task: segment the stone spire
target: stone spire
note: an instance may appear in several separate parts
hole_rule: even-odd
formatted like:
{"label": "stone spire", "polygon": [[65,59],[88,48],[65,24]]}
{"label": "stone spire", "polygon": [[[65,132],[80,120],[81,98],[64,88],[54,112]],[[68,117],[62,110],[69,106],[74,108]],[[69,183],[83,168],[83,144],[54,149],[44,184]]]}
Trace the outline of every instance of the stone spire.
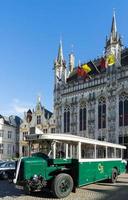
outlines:
{"label": "stone spire", "polygon": [[111,32],[110,36],[112,41],[116,40],[117,42],[117,32],[116,21],[115,12],[114,10],[112,21]]}
{"label": "stone spire", "polygon": [[106,48],[110,45],[116,44],[119,43],[119,45],[123,45],[121,43],[121,37],[120,39],[119,35],[117,31],[116,20],[115,12],[114,10],[113,15],[112,22],[110,35],[108,39],[106,41]]}
{"label": "stone spire", "polygon": [[37,98],[36,111],[38,111],[42,109],[41,100],[40,94],[39,96],[38,94]]}
{"label": "stone spire", "polygon": [[58,52],[58,56],[55,61],[54,63],[55,77],[55,85],[59,85],[57,84],[62,85],[60,84],[65,83],[66,79],[66,63],[64,59],[62,45],[62,41],[60,40]]}
{"label": "stone spire", "polygon": [[122,45],[123,47],[122,43],[121,38],[118,33],[117,30],[116,21],[115,10],[113,13],[112,22],[110,35],[107,39],[106,37],[105,53],[106,57],[109,54],[114,54],[117,59],[119,60],[121,59],[121,55]]}
{"label": "stone spire", "polygon": [[60,94],[61,89],[60,88],[65,85],[67,76],[66,61],[64,60],[63,51],[62,45],[62,41],[60,40],[58,52],[58,57],[55,59],[54,64],[54,103],[56,102]]}
{"label": "stone spire", "polygon": [[62,64],[64,59],[63,55],[62,42],[61,40],[60,40],[58,52],[58,55],[57,60],[59,64]]}

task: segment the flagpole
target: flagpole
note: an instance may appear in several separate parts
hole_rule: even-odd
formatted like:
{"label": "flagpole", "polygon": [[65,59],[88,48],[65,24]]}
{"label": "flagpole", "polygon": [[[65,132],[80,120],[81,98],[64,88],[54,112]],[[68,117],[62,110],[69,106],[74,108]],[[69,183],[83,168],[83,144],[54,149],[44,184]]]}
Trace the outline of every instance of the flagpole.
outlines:
{"label": "flagpole", "polygon": [[93,62],[94,61],[91,61],[93,64],[95,68],[98,72],[99,74],[100,72]]}

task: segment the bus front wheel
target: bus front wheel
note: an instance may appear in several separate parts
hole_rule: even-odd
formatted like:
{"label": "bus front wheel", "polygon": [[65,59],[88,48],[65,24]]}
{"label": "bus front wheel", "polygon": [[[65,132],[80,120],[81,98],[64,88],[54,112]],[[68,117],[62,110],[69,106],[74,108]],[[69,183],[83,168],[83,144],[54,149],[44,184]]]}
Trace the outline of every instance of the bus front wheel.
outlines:
{"label": "bus front wheel", "polygon": [[71,192],[73,188],[73,180],[71,176],[67,174],[63,173],[59,174],[54,178],[54,179],[52,183],[52,190],[55,197],[59,198],[63,198],[69,195]]}
{"label": "bus front wheel", "polygon": [[29,186],[26,184],[24,186],[24,192],[26,195],[30,195],[31,194],[31,190]]}
{"label": "bus front wheel", "polygon": [[116,183],[117,181],[118,174],[117,169],[114,168],[112,171],[112,175],[110,180],[112,184],[113,183]]}

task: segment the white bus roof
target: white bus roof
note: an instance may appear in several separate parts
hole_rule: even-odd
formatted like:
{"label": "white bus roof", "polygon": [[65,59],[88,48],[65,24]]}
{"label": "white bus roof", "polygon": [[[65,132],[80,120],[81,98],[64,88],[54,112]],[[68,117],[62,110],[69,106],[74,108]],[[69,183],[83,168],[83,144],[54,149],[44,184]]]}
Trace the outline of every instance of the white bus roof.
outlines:
{"label": "white bus roof", "polygon": [[93,139],[77,136],[69,134],[55,133],[47,133],[45,134],[31,134],[27,136],[26,135],[26,139],[27,141],[44,140],[54,140],[72,142],[78,142],[92,144],[100,145],[105,146],[118,148],[122,149],[126,149],[126,146],[121,145],[107,142]]}

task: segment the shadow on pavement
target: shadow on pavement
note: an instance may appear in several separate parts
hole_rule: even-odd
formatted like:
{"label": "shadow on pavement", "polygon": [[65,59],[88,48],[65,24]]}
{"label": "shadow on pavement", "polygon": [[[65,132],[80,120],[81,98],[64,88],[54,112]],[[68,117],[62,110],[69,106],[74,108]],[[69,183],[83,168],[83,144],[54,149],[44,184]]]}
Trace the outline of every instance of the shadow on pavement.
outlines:
{"label": "shadow on pavement", "polygon": [[[117,200],[127,200],[128,198],[128,175],[125,175],[118,179],[117,183],[113,184],[108,183],[104,182],[100,182],[95,184],[89,185],[78,189],[83,191],[82,195],[83,194],[84,196],[84,200],[88,200],[88,197],[86,198],[87,191],[90,191],[91,195],[96,195],[96,196],[95,200]],[[18,197],[24,197],[27,199],[33,198],[36,199],[36,197],[48,199],[53,199],[53,195],[52,194],[48,189],[45,189],[41,192],[37,192],[33,193],[28,197],[26,194],[26,198],[24,192],[24,191],[16,189],[14,184],[10,184],[9,182],[4,180],[0,180],[0,199],[4,198],[5,196],[8,200],[9,198],[18,199]],[[77,194],[77,191],[74,195],[74,193],[71,194],[70,199],[80,199],[82,197],[78,198],[80,193],[78,192]],[[96,194],[97,194],[99,193],[101,198],[98,199]],[[83,197],[82,199],[83,200]]]}
{"label": "shadow on pavement", "polygon": [[52,193],[47,189],[42,190],[44,191],[38,192],[34,192],[30,195],[33,197],[37,197],[44,198],[48,199],[46,198],[53,199],[54,198]]}
{"label": "shadow on pavement", "polygon": [[23,194],[23,192],[22,191],[15,188],[14,184],[10,184],[7,180],[0,180],[0,198],[3,198],[7,196],[11,197],[15,197],[13,198],[20,196],[24,195]]}
{"label": "shadow on pavement", "polygon": [[[14,184],[12,182],[11,184],[6,180],[7,181],[3,180],[0,180],[0,198],[9,197],[11,197],[15,199],[18,197],[26,196],[25,195],[25,194],[23,190],[16,189]],[[34,192],[30,195],[28,196],[37,197],[43,198],[43,197],[47,199],[49,198],[50,199],[52,198],[53,200],[53,196],[52,193],[47,189],[45,189],[41,192]],[[26,197],[27,199],[27,194]]]}
{"label": "shadow on pavement", "polygon": [[[82,188],[82,190],[86,190],[98,193],[103,194],[103,196],[102,200],[127,200],[128,196],[128,177],[127,179],[127,183],[124,179],[124,181],[120,180],[116,182],[118,183],[113,184],[105,183],[102,182],[98,183],[95,184],[94,187],[90,185],[91,186]],[[123,185],[118,185],[121,183]],[[122,178],[125,179],[126,179],[126,177]],[[102,188],[99,187],[101,186]],[[98,200],[97,198],[96,200]]]}

